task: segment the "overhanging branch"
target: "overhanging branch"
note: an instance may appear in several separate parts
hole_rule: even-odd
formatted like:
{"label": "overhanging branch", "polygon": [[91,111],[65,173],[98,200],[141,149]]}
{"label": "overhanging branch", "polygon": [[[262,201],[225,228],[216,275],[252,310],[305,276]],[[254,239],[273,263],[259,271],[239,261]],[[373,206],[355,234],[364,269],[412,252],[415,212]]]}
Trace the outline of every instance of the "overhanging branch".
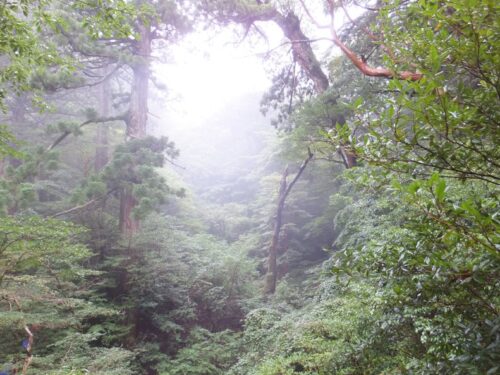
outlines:
{"label": "overhanging branch", "polygon": [[94,203],[97,203],[104,199],[117,190],[117,188],[114,188],[109,190],[104,194],[89,201],[85,203],[57,213],[49,216],[53,218],[65,215],[91,207]]}
{"label": "overhanging branch", "polygon": [[396,72],[384,67],[377,67],[375,68],[368,65],[362,58],[358,56],[340,40],[335,29],[334,20],[334,15],[335,5],[333,0],[327,0],[330,8],[330,19],[331,17],[330,30],[334,44],[338,46],[344,54],[365,76],[378,77],[390,79],[395,79],[415,81],[419,81],[424,76],[421,73],[408,71]]}
{"label": "overhanging branch", "polygon": [[[94,123],[102,123],[116,121],[126,121],[127,115],[128,114],[121,114],[121,115],[88,120],[78,125],[78,129],[80,129],[89,124]],[[57,146],[68,136],[73,132],[69,130],[65,130],[48,148],[47,146],[46,152],[51,151]]]}

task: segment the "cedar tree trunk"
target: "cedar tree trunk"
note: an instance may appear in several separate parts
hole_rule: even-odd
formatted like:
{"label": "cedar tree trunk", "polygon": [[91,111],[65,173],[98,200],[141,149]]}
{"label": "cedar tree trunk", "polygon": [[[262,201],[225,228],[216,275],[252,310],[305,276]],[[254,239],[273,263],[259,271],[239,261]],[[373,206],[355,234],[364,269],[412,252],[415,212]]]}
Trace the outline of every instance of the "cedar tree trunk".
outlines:
{"label": "cedar tree trunk", "polygon": [[[151,54],[151,34],[148,27],[141,23],[138,27],[140,38],[136,43],[134,47],[135,61],[132,66],[133,78],[131,90],[129,113],[128,112],[126,136],[128,140],[144,138],[146,136],[148,109],[148,93],[150,72],[149,69],[149,58]],[[122,233],[128,237],[132,236],[139,229],[140,225],[139,221],[133,217],[132,213],[137,201],[132,194],[131,188],[124,188],[121,193],[120,206],[120,228]]]}
{"label": "cedar tree trunk", "polygon": [[[96,150],[94,168],[95,172],[100,172],[109,161],[109,129],[107,125],[102,123],[97,125],[96,144]],[[105,79],[99,87],[100,115],[103,118],[109,117],[110,112],[110,102],[111,92],[109,79]],[[107,76],[109,68],[105,67],[103,70],[103,76]]]}

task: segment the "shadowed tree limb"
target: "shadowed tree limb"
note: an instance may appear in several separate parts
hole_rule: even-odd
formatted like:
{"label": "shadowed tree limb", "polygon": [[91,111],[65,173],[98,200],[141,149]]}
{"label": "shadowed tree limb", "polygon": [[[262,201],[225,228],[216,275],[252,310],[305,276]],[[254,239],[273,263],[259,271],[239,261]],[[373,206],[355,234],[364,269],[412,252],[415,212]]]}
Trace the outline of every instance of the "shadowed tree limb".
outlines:
{"label": "shadowed tree limb", "polygon": [[85,209],[90,207],[95,203],[97,203],[104,199],[117,190],[119,188],[114,188],[109,190],[104,194],[89,201],[83,204],[75,206],[69,209],[55,213],[49,216],[52,218],[68,214]]}
{"label": "shadowed tree limb", "polygon": [[299,179],[314,155],[308,147],[308,156],[302,163],[297,173],[293,179],[289,184],[287,183],[288,171],[288,166],[286,166],[281,178],[278,199],[278,204],[276,212],[273,234],[268,257],[268,268],[265,283],[266,281],[264,293],[273,295],[276,289],[277,277],[277,255],[279,247],[281,227],[283,223],[282,220],[283,211],[285,207],[285,202],[287,197],[296,183]]}
{"label": "shadowed tree limb", "polygon": [[[79,130],[80,129],[89,124],[96,123],[102,123],[116,121],[126,121],[127,119],[127,114],[121,114],[121,115],[109,117],[100,118],[88,120],[78,125]],[[66,137],[72,133],[73,132],[69,130],[65,130],[49,147],[47,147],[46,151],[51,151],[63,141]]]}

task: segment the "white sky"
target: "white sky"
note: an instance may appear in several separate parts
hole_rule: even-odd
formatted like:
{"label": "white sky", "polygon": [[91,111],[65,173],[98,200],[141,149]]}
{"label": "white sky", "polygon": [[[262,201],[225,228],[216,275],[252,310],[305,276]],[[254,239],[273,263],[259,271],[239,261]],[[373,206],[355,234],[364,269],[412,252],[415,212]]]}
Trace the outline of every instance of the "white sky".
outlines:
{"label": "white sky", "polygon": [[223,110],[224,104],[246,92],[263,92],[270,86],[270,80],[266,75],[264,64],[261,58],[257,55],[255,51],[265,51],[267,46],[261,45],[251,48],[247,42],[237,44],[233,42],[236,38],[231,31],[227,30],[210,39],[198,34],[193,34],[187,37],[177,46],[171,49],[170,63],[156,65],[155,70],[160,82],[164,83],[168,88],[170,96],[178,99],[168,103],[169,107],[183,116],[197,120],[208,117],[218,111]]}

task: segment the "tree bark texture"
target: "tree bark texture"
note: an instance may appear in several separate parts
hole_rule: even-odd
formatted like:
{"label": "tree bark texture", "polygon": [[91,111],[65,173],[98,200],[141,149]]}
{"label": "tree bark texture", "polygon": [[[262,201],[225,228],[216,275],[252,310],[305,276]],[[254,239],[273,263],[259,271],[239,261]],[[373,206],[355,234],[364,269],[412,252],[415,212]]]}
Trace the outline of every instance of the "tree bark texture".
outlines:
{"label": "tree bark texture", "polygon": [[[263,21],[274,22],[282,31],[286,38],[290,41],[294,60],[313,83],[316,93],[321,94],[327,91],[329,87],[329,80],[327,75],[323,70],[311,46],[311,40],[306,36],[301,27],[301,22],[298,16],[292,10],[282,13],[272,5],[265,2],[258,1],[253,4],[236,2],[231,4],[221,18],[226,21],[229,16],[232,21],[243,25],[248,29],[257,21]],[[346,145],[341,144],[339,147],[339,152],[346,168],[350,168],[356,165],[356,154]],[[345,124],[345,117],[339,116],[334,122],[341,124]],[[332,105],[336,104],[335,100]]]}
{"label": "tree bark texture", "polygon": [[133,210],[138,202],[133,195],[131,188],[123,188],[120,195],[120,212],[119,225],[121,233],[129,237],[136,233],[140,228],[140,222],[133,215]]}
{"label": "tree bark texture", "polygon": [[313,81],[316,92],[321,93],[325,92],[329,86],[329,81],[327,76],[323,71],[319,62],[312,48],[308,38],[302,31],[299,18],[292,12],[290,12],[285,16],[277,12],[274,18],[274,22],[280,27],[284,34],[290,41],[292,45],[292,50],[294,59],[299,65],[309,78]]}

